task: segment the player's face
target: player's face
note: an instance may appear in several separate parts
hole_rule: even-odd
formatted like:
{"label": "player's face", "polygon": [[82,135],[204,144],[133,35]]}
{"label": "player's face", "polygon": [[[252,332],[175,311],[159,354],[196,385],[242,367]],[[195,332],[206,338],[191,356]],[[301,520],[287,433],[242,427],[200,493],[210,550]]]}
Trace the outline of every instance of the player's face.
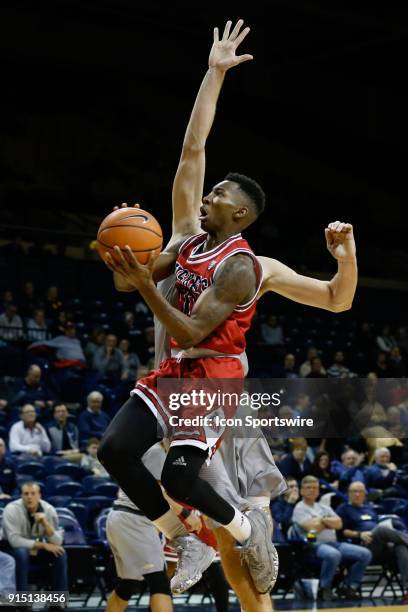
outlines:
{"label": "player's face", "polygon": [[232,221],[234,217],[234,213],[238,210],[245,208],[242,203],[237,185],[230,181],[222,181],[214,186],[209,194],[203,197],[202,204],[200,208],[200,215],[199,219],[201,223],[201,228],[205,231],[212,233],[222,229]]}

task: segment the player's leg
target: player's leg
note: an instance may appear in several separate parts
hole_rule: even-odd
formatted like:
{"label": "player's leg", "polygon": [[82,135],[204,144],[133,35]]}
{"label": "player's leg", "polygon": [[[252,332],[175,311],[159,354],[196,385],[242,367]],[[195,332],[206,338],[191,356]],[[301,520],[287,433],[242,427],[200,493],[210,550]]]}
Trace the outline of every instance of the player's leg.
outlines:
{"label": "player's leg", "polygon": [[103,437],[98,450],[98,457],[112,477],[125,492],[128,496],[144,513],[150,520],[154,520],[169,512],[169,505],[163,497],[159,484],[143,463],[141,459],[143,455],[158,439],[158,422],[143,401],[135,397],[131,397],[123,406],[111,422]]}
{"label": "player's leg", "polygon": [[248,564],[250,572],[258,592],[265,593],[271,589],[276,579],[277,566],[276,551],[272,544],[271,538],[272,534],[271,527],[265,514],[260,510],[256,509],[252,510],[246,515],[239,511],[218,495],[210,484],[199,478],[198,474],[207,456],[207,452],[187,444],[178,446],[171,446],[162,473],[162,483],[169,495],[177,500],[188,504],[198,509],[204,514],[224,526],[241,545],[240,550],[241,556]]}
{"label": "player's leg", "polygon": [[163,568],[162,572],[157,572],[146,574],[143,576],[148,585],[150,593],[150,606],[151,612],[172,612],[173,608],[169,582],[166,572]]}
{"label": "player's leg", "polygon": [[241,607],[242,612],[270,612],[273,610],[271,598],[268,594],[261,594],[257,592],[246,564],[241,564],[239,552],[235,548],[236,544],[234,539],[226,529],[222,528],[218,528],[214,530],[225,575],[231,587],[238,597]]}

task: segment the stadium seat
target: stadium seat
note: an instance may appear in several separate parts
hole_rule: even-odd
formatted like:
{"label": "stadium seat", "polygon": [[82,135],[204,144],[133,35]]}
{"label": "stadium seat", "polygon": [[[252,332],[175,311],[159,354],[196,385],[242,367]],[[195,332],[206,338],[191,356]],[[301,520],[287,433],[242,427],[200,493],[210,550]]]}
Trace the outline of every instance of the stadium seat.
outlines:
{"label": "stadium seat", "polygon": [[81,545],[86,544],[86,539],[83,531],[76,517],[63,513],[58,513],[59,522],[60,526],[64,529],[64,545]]}
{"label": "stadium seat", "polygon": [[[18,474],[16,477],[16,482],[18,490],[18,496],[20,493],[20,488],[24,483],[33,481],[33,476],[29,474]],[[35,479],[35,481],[40,487],[42,494],[44,493],[45,488],[45,484],[42,480]]]}
{"label": "stadium seat", "polygon": [[66,475],[60,475],[52,474],[46,477],[46,493],[47,497],[56,494],[56,489],[57,485],[67,482],[71,481],[70,477]]}
{"label": "stadium seat", "polygon": [[103,477],[92,475],[88,475],[83,478],[82,482],[84,490],[84,495],[92,495],[96,494],[95,491],[95,486],[99,485],[103,483],[112,483],[112,482],[109,476]]}
{"label": "stadium seat", "polygon": [[61,508],[67,508],[72,500],[73,499],[69,496],[57,495],[46,496],[46,501],[56,508],[58,507]]}
{"label": "stadium seat", "polygon": [[71,500],[68,505],[68,508],[73,514],[77,519],[83,529],[87,529],[88,510],[86,506],[83,504],[73,500]]}
{"label": "stadium seat", "polygon": [[408,501],[400,498],[395,497],[383,498],[379,503],[382,509],[382,514],[398,514],[397,509],[402,509],[406,505],[408,505]]}
{"label": "stadium seat", "polygon": [[48,456],[43,459],[43,463],[45,471],[48,474],[53,474],[55,469],[55,466],[58,464],[66,462],[66,461],[67,460],[62,457],[56,456]]}
{"label": "stadium seat", "polygon": [[66,481],[68,482],[63,482],[55,486],[55,493],[58,495],[66,495],[72,497],[80,496],[83,492],[83,488],[81,484],[77,482],[71,481]]}
{"label": "stadium seat", "polygon": [[56,474],[65,475],[69,476],[72,480],[81,481],[85,473],[83,469],[79,466],[73,463],[69,462],[63,462],[55,465],[53,473]]}
{"label": "stadium seat", "polygon": [[109,546],[106,533],[106,527],[107,517],[108,513],[102,512],[97,518],[95,522],[96,530],[97,540],[106,547]]}
{"label": "stadium seat", "polygon": [[94,529],[94,523],[95,519],[100,513],[104,508],[110,508],[112,505],[112,499],[102,496],[98,496],[92,495],[88,497],[80,497],[75,500],[75,502],[82,504],[86,507],[88,514],[87,519],[87,523],[86,527],[89,532],[92,532]]}
{"label": "stadium seat", "polygon": [[38,479],[43,480],[45,475],[45,470],[44,465],[42,461],[29,460],[25,460],[18,463],[16,467],[16,473],[19,474],[31,475],[32,479]]}
{"label": "stadium seat", "polygon": [[107,482],[103,483],[99,483],[94,486],[94,494],[109,497],[107,498],[116,499],[118,491],[118,487],[115,483],[111,482]]}

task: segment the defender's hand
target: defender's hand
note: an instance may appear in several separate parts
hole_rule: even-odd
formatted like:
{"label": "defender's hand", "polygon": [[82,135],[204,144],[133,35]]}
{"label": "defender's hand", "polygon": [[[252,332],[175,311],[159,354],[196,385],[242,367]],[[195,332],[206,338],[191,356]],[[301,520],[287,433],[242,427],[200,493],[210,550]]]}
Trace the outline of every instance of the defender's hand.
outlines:
{"label": "defender's hand", "polygon": [[252,55],[246,54],[239,56],[235,55],[238,47],[250,31],[249,27],[244,28],[241,33],[240,31],[244,22],[241,18],[237,23],[230,34],[232,22],[228,21],[225,26],[224,32],[221,40],[219,40],[219,32],[218,27],[214,28],[214,34],[213,45],[210,52],[209,61],[209,67],[218,69],[222,72],[225,72],[232,67],[249,60],[253,59]]}
{"label": "defender's hand", "polygon": [[140,289],[152,282],[152,271],[155,257],[153,253],[151,255],[146,265],[140,264],[134,255],[130,247],[126,244],[125,249],[125,253],[122,252],[119,246],[114,246],[115,258],[109,253],[107,253],[105,263],[110,270],[119,274],[131,285],[137,289]]}
{"label": "defender's hand", "polygon": [[325,231],[326,240],[327,244],[327,248],[333,257],[339,261],[354,261],[356,254],[356,248],[353,233],[353,228],[351,224],[338,221],[329,224]]}

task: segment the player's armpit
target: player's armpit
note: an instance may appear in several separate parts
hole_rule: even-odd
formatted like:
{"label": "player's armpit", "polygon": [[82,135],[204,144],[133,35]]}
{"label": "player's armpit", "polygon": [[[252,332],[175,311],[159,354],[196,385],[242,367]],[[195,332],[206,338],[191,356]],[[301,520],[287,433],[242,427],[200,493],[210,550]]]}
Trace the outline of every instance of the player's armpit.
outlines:
{"label": "player's armpit", "polygon": [[333,295],[329,281],[324,281],[298,274],[294,270],[274,259],[263,257],[257,257],[262,267],[264,279],[261,288],[260,295],[272,291],[299,303],[324,309],[334,312],[338,312],[347,309],[340,304],[337,306],[333,300]]}

